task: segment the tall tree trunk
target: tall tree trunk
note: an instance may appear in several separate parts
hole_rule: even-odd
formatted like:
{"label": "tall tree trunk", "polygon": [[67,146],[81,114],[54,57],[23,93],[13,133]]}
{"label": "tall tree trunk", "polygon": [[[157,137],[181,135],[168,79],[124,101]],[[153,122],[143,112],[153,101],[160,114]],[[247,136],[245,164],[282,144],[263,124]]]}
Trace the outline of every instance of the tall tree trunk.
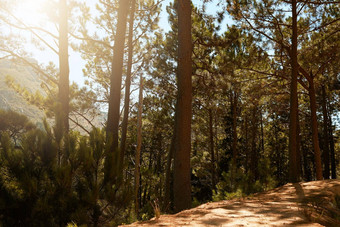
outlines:
{"label": "tall tree trunk", "polygon": [[[301,145],[303,161],[303,179],[306,181],[311,181],[312,179],[312,175],[311,171],[310,164],[311,161],[309,156],[308,155],[309,149],[307,148],[308,146],[309,145],[305,143],[305,137],[302,141],[301,139]],[[304,115],[304,117],[302,120],[302,122],[307,122],[312,119],[310,118],[306,115]],[[304,130],[303,134],[306,134],[306,130],[308,131],[305,126],[304,128],[303,126]],[[313,134],[312,135],[313,137]],[[312,139],[313,141],[313,138]]]}
{"label": "tall tree trunk", "polygon": [[246,144],[245,149],[245,172],[248,173],[249,169],[249,151],[248,147],[249,142],[248,125],[248,116],[246,113],[245,120],[245,146]]}
{"label": "tall tree trunk", "polygon": [[330,145],[331,163],[331,173],[332,179],[336,179],[337,175],[336,172],[336,168],[335,151],[335,146],[333,132],[332,119],[330,115],[328,116],[329,120],[329,129]]}
{"label": "tall tree trunk", "polygon": [[231,97],[232,103],[231,101],[232,107],[232,138],[233,136],[232,143],[232,161],[233,169],[237,170],[236,169],[236,164],[237,156],[237,104],[238,98],[236,92],[231,92]]}
{"label": "tall tree trunk", "polygon": [[[278,136],[279,136],[279,131],[278,126],[275,122],[273,125],[274,144],[274,148],[273,153],[277,151],[280,151],[280,144]],[[276,159],[277,157],[276,167],[277,165],[277,171],[278,173],[282,173],[283,171],[282,166],[282,156],[283,156],[281,152],[278,152],[278,156],[274,158]],[[277,175],[280,185],[283,181],[284,182],[282,174],[278,174],[278,177]],[[275,120],[276,122],[277,118],[275,115]]]}
{"label": "tall tree trunk", "polygon": [[61,117],[62,115],[63,128],[65,133],[68,133],[69,129],[69,71],[68,48],[68,11],[67,0],[60,0],[59,3],[59,21],[59,67],[60,71],[59,76],[59,101],[61,104],[62,110]]}
{"label": "tall tree trunk", "polygon": [[318,133],[318,127],[316,111],[317,110],[316,103],[316,99],[315,88],[313,78],[309,81],[309,87],[310,107],[311,111],[312,129],[312,138],[314,151],[314,155],[316,171],[316,176],[317,180],[322,180],[322,170],[321,159],[319,142]]}
{"label": "tall tree trunk", "polygon": [[[59,70],[58,97],[58,109],[56,115],[56,123],[60,128],[60,136],[59,143],[64,138],[64,142],[63,149],[66,153],[68,149],[68,143],[69,121],[69,70],[68,47],[68,11],[67,0],[60,0],[59,3]],[[58,154],[58,165],[62,164],[61,163],[62,155],[62,149],[59,149]]]}
{"label": "tall tree trunk", "polygon": [[309,166],[308,151],[307,153],[308,149],[303,147],[305,146],[302,143],[302,147],[303,163],[303,179],[308,182],[312,180],[310,172]]}
{"label": "tall tree trunk", "polygon": [[258,107],[254,106],[252,112],[252,121],[251,140],[251,144],[250,169],[251,173],[253,177],[252,179],[254,182],[259,179],[258,166],[258,156],[256,147],[256,143],[257,125],[257,121],[256,116],[257,108]]}
{"label": "tall tree trunk", "polygon": [[191,177],[190,164],[191,142],[191,129],[192,107],[192,61],[191,57],[192,53],[191,28],[191,0],[178,0],[178,67],[177,71],[178,75],[178,90],[176,108],[177,116],[175,128],[176,134],[174,161],[174,208],[176,212],[186,209],[191,208]]}
{"label": "tall tree trunk", "polygon": [[264,155],[265,150],[264,143],[264,134],[263,119],[263,112],[261,107],[260,113],[260,117],[261,133],[261,148]]}
{"label": "tall tree trunk", "polygon": [[235,91],[233,92],[231,89],[230,94],[231,109],[232,115],[232,152],[231,169],[230,174],[231,172],[230,181],[230,186],[234,189],[236,190],[236,188],[234,188],[236,182],[237,159],[238,154],[237,153],[237,95]]}
{"label": "tall tree trunk", "polygon": [[213,125],[213,115],[212,110],[210,107],[208,111],[209,115],[209,136],[210,144],[211,162],[211,166],[212,182],[212,186],[214,189],[216,185],[215,178],[215,161],[214,146],[214,142]]}
{"label": "tall tree trunk", "polygon": [[297,113],[298,109],[297,96],[297,78],[298,74],[297,53],[297,35],[298,37],[297,28],[297,0],[292,0],[292,45],[290,54],[291,60],[292,73],[290,89],[290,111],[289,134],[289,182],[298,182],[299,180],[298,176],[297,157]]}
{"label": "tall tree trunk", "polygon": [[323,84],[322,89],[322,102],[323,122],[323,131],[324,139],[323,146],[323,154],[324,160],[323,158],[324,164],[324,179],[329,179],[330,177],[330,171],[329,152],[330,154],[329,147],[330,147],[329,134],[328,124],[329,124],[327,108],[327,104],[325,87]]}
{"label": "tall tree trunk", "polygon": [[215,143],[215,150],[216,158],[216,162],[219,163],[219,154],[218,139],[218,126],[217,121],[218,123],[217,117],[218,119],[217,114],[214,119],[215,126],[214,135],[215,141],[214,139]]}
{"label": "tall tree trunk", "polygon": [[122,77],[123,64],[125,37],[127,22],[127,18],[129,7],[129,1],[125,0],[120,0],[119,4],[117,26],[113,51],[112,67],[111,71],[110,82],[110,89],[109,104],[108,117],[106,129],[106,139],[108,144],[106,152],[105,169],[105,176],[104,181],[107,182],[111,180],[115,182],[117,176],[120,171],[121,165],[119,158],[118,142],[119,128],[120,106],[121,87]]}
{"label": "tall tree trunk", "polygon": [[124,165],[124,160],[126,143],[127,133],[128,121],[130,102],[130,95],[131,77],[132,71],[133,49],[133,32],[134,22],[135,12],[136,0],[131,0],[131,5],[129,23],[129,27],[128,48],[128,61],[126,78],[125,85],[125,89],[124,110],[124,114],[122,124],[122,131],[120,147],[120,162],[123,167]]}
{"label": "tall tree trunk", "polygon": [[[301,152],[301,140],[300,129],[299,112],[299,108],[296,113],[297,115],[297,146],[297,173],[298,179],[301,179],[302,173],[302,169]],[[297,104],[298,102],[298,95],[297,98]]]}
{"label": "tall tree trunk", "polygon": [[137,121],[137,146],[135,158],[135,211],[138,218],[139,216],[139,206],[140,202],[139,200],[138,193],[140,185],[140,160],[141,156],[142,136],[142,120],[143,100],[143,77],[141,73],[140,79],[139,98],[138,110]]}

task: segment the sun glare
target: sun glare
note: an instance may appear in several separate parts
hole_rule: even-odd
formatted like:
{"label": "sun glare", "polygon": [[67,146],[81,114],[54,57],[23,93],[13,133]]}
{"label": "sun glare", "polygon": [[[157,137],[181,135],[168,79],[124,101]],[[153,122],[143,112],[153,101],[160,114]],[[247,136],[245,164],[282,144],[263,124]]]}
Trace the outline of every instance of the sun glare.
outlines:
{"label": "sun glare", "polygon": [[17,7],[15,11],[15,16],[21,20],[27,25],[35,25],[40,24],[41,21],[42,23],[43,17],[44,4],[46,0],[20,0],[22,1],[18,1],[18,3]]}

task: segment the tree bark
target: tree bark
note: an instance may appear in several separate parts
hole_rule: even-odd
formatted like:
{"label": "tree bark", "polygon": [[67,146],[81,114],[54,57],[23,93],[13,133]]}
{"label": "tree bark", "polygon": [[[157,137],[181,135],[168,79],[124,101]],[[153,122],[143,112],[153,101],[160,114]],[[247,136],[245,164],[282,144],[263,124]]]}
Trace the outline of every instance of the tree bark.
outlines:
{"label": "tree bark", "polygon": [[69,139],[68,135],[69,131],[69,78],[69,70],[68,47],[68,11],[67,0],[60,0],[59,3],[59,72],[58,95],[58,103],[56,113],[56,122],[57,128],[61,131],[58,131],[59,135],[58,142],[63,141],[64,144],[58,150],[58,166],[61,166],[62,160],[63,152],[68,152],[68,147]]}
{"label": "tree bark", "polygon": [[248,127],[248,116],[246,113],[245,120],[245,172],[248,173],[249,169],[249,151],[248,146],[249,142]]}
{"label": "tree bark", "polygon": [[317,110],[316,103],[316,97],[314,84],[313,79],[312,77],[309,82],[309,87],[310,107],[311,111],[312,129],[312,137],[314,152],[315,163],[316,169],[316,176],[317,180],[322,180],[322,170],[321,159],[319,142],[318,133],[318,127],[316,111]]}
{"label": "tree bark", "polygon": [[[297,147],[297,173],[298,179],[301,179],[302,175],[302,164],[301,155],[301,140],[300,129],[299,112],[299,108],[296,113],[297,115]],[[298,95],[297,98],[297,104],[298,102]]]}
{"label": "tree bark", "polygon": [[264,154],[265,150],[264,141],[264,134],[263,119],[263,112],[261,107],[260,113],[260,117],[261,133],[261,146],[263,154]]}
{"label": "tree bark", "polygon": [[325,87],[323,84],[322,89],[322,102],[323,122],[323,134],[324,138],[323,143],[323,154],[324,160],[323,158],[324,166],[324,179],[329,179],[330,177],[330,167],[329,156],[330,151],[329,146],[330,148],[329,133],[328,125],[329,123],[327,109],[327,104]]}
{"label": "tree bark", "polygon": [[238,154],[237,153],[237,99],[238,101],[237,95],[235,92],[231,92],[231,97],[232,103],[231,101],[232,107],[232,138],[233,136],[232,143],[232,161],[233,169],[236,169],[236,162]]}
{"label": "tree bark", "polygon": [[61,114],[61,120],[63,124],[64,133],[68,133],[69,129],[69,71],[68,48],[68,11],[67,0],[60,0],[59,3],[59,61],[59,71],[60,69],[59,78],[59,91],[58,95],[62,110],[60,114]]}
{"label": "tree bark", "polygon": [[215,188],[216,184],[215,179],[215,159],[214,146],[214,142],[213,125],[213,115],[212,110],[210,107],[208,111],[209,115],[209,139],[210,145],[211,161],[211,165],[212,183],[212,188],[216,189]]}
{"label": "tree bark", "polygon": [[251,144],[250,169],[251,173],[253,177],[252,179],[254,183],[259,178],[258,165],[258,156],[256,147],[256,143],[257,125],[257,121],[256,116],[257,108],[258,107],[254,106],[252,112],[252,121],[251,140]]}
{"label": "tree bark", "polygon": [[119,132],[120,102],[123,62],[125,41],[126,25],[129,6],[129,1],[125,0],[120,0],[119,3],[117,26],[113,51],[112,66],[111,74],[110,79],[110,89],[109,104],[108,117],[106,129],[106,137],[107,145],[105,165],[105,177],[104,181],[107,182],[111,180],[115,181],[115,179],[120,171],[121,165],[119,161],[118,138]]}
{"label": "tree bark", "polygon": [[218,122],[217,118],[219,117],[215,116],[214,120],[215,126],[214,135],[215,141],[214,139],[215,143],[215,150],[216,158],[216,162],[219,163],[219,155],[218,140],[218,126],[217,122]]}
{"label": "tree bark", "polygon": [[174,161],[174,208],[176,212],[190,208],[191,204],[190,156],[191,150],[191,129],[192,107],[192,61],[191,57],[192,53],[191,28],[191,0],[178,0],[178,72],[178,90],[176,108],[177,116],[175,128],[176,134]]}
{"label": "tree bark", "polygon": [[122,131],[120,147],[120,162],[123,167],[124,165],[124,160],[126,144],[127,133],[128,121],[130,102],[130,97],[131,77],[132,71],[133,49],[133,32],[134,22],[135,12],[136,0],[131,0],[131,5],[129,23],[129,27],[128,48],[128,58],[127,71],[125,85],[125,89],[124,110],[124,114],[122,124]]}
{"label": "tree bark", "polygon": [[332,179],[336,179],[337,178],[336,169],[335,150],[335,146],[333,132],[332,119],[330,115],[328,116],[329,120],[329,129],[330,145],[331,163],[331,173]]}
{"label": "tree bark", "polygon": [[140,186],[140,160],[141,156],[142,136],[142,120],[143,100],[143,78],[141,73],[140,80],[139,99],[138,109],[137,122],[137,146],[135,160],[135,212],[138,218],[139,216],[139,205],[140,201],[139,200],[138,193]]}
{"label": "tree bark", "polygon": [[289,182],[298,182],[299,180],[298,176],[297,157],[297,113],[298,109],[297,96],[297,78],[298,74],[297,53],[297,9],[296,11],[297,4],[297,0],[292,0],[292,39],[291,54],[290,52],[292,70],[290,90],[290,111],[289,134]]}
{"label": "tree bark", "polygon": [[[312,172],[311,164],[315,166],[316,167],[314,159],[313,162],[311,158],[309,155],[309,149],[308,147],[309,145],[305,143],[305,138],[301,143],[302,152],[303,156],[303,166],[304,174],[303,172],[304,180],[307,181],[312,181],[314,176]],[[306,115],[304,115],[304,118],[302,122],[306,122],[310,121],[311,125],[312,124],[312,120],[311,116],[310,118]],[[305,127],[303,127],[304,129],[304,134],[308,133],[305,131],[310,131]],[[313,137],[313,131],[312,134],[312,141],[314,140]],[[322,177],[322,173],[321,171],[321,175]],[[313,149],[314,151],[314,146]],[[315,152],[314,155],[315,157]],[[319,143],[319,140],[318,141]],[[314,163],[311,163],[312,162]]]}

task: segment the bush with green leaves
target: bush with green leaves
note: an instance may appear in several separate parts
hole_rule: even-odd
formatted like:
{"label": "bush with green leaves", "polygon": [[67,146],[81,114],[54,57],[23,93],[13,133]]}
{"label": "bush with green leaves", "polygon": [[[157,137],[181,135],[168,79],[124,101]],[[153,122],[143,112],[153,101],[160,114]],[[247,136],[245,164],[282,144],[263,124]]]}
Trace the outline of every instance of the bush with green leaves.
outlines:
{"label": "bush with green leaves", "polygon": [[34,124],[29,121],[28,117],[11,110],[4,110],[0,109],[0,138],[5,133],[7,133],[13,141],[16,146],[20,143],[21,136],[25,133],[36,128]]}
{"label": "bush with green leaves", "polygon": [[[108,223],[116,224],[125,218],[126,213],[124,209],[130,200],[130,182],[121,182],[120,184],[104,183],[105,135],[104,130],[94,129],[89,136],[83,136],[76,132],[71,132],[68,137],[68,149],[60,148],[54,137],[54,133],[45,122],[45,130],[33,129],[21,135],[20,146],[16,146],[8,132],[1,133],[0,151],[0,226],[66,226],[68,222],[80,225],[85,224],[93,226],[100,226]],[[62,153],[61,162],[56,161],[58,152]]]}
{"label": "bush with green leaves", "polygon": [[259,161],[258,170],[260,174],[260,178],[254,182],[254,178],[250,172],[245,173],[242,168],[235,168],[230,165],[228,172],[222,172],[221,179],[216,186],[216,190],[213,190],[213,195],[212,197],[213,201],[227,200],[242,197],[250,194],[264,191],[272,189],[277,186],[277,182],[272,175],[270,171],[270,161],[266,158],[261,158]]}

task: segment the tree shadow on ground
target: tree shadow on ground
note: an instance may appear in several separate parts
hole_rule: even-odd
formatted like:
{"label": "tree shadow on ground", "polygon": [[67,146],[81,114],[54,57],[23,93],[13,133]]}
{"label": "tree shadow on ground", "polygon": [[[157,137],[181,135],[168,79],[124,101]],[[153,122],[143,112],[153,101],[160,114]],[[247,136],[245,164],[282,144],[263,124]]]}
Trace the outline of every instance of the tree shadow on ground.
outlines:
{"label": "tree shadow on ground", "polygon": [[304,209],[307,207],[305,201],[312,197],[319,196],[323,198],[332,194],[340,193],[340,180],[333,180],[331,181],[321,181],[302,183],[288,184],[280,188],[262,193],[258,193],[248,198],[236,199],[204,204],[190,210],[183,211],[174,215],[162,215],[158,221],[154,220],[136,223],[131,226],[289,226],[321,226],[314,220],[309,219],[305,216]]}

